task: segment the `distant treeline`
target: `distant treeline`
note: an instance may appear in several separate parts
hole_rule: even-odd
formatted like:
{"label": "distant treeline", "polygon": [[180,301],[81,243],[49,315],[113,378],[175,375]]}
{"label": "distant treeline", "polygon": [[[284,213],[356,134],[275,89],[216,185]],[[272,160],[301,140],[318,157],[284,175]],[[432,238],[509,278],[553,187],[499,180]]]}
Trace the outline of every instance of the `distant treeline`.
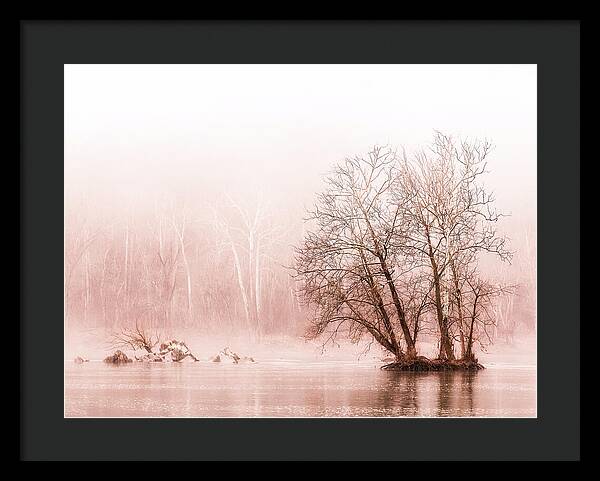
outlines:
{"label": "distant treeline", "polygon": [[[438,133],[432,145],[410,158],[386,148],[375,148],[368,156],[344,160],[325,181],[327,186],[305,224],[300,215],[281,211],[259,198],[249,201],[228,197],[187,199],[163,192],[135,201],[100,201],[81,195],[67,196],[65,214],[65,328],[101,328],[112,331],[138,326],[166,332],[183,326],[207,333],[241,332],[257,337],[274,334],[325,336],[325,342],[342,333],[354,340],[370,335],[386,349],[398,355],[418,351],[418,341],[424,337],[439,339],[441,356],[468,355],[474,344],[501,338],[510,341],[518,331],[535,329],[535,232],[519,232],[519,244],[510,243],[499,232],[501,214],[495,210],[494,198],[482,186],[490,144],[483,142],[457,142]],[[482,268],[481,260],[488,255],[513,263],[498,262],[493,268]]]}
{"label": "distant treeline", "polygon": [[286,333],[299,336],[303,331],[305,315],[296,293],[295,283],[290,274],[292,229],[274,220],[262,201],[241,205],[226,196],[191,205],[164,194],[151,205],[146,201],[125,205],[120,209],[94,204],[84,197],[68,202],[65,217],[65,311],[67,329],[78,327],[99,327],[114,331],[137,325],[166,332],[178,327],[194,328],[207,333],[245,332],[255,336]]}

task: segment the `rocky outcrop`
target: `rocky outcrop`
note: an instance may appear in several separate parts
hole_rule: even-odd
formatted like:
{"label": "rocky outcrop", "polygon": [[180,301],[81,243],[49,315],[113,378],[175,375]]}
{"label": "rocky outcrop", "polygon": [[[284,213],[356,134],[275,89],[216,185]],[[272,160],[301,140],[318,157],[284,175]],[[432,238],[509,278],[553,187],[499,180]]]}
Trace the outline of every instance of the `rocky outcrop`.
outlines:
{"label": "rocky outcrop", "polygon": [[163,358],[159,355],[155,353],[148,353],[141,356],[137,356],[135,357],[137,361],[144,362],[163,362]]}
{"label": "rocky outcrop", "polygon": [[131,360],[126,354],[119,350],[117,350],[114,354],[105,358],[104,361],[106,363],[116,364],[127,363],[132,362],[132,358]]}
{"label": "rocky outcrop", "polygon": [[[150,351],[150,348],[146,348],[147,351],[140,355],[135,355],[135,361],[142,362],[179,362],[186,361],[197,362],[197,358],[183,341],[178,341],[173,339],[160,345],[158,352]],[[115,364],[131,362],[134,361],[128,357],[122,351],[118,350],[112,355],[104,359],[104,362]]]}
{"label": "rocky outcrop", "polygon": [[194,361],[199,361],[196,357],[184,342],[175,340],[171,340],[166,343],[162,343],[160,346],[160,350],[158,355],[162,357],[165,361],[180,362],[186,359],[190,359]]}
{"label": "rocky outcrop", "polygon": [[230,350],[227,346],[216,355],[209,358],[209,361],[214,362],[225,362],[234,364],[249,363],[247,362],[254,363],[255,361],[252,357],[242,356]]}
{"label": "rocky outcrop", "polygon": [[89,360],[81,357],[82,356],[78,356],[74,358],[74,363],[79,364],[86,363],[84,362],[89,362]]}

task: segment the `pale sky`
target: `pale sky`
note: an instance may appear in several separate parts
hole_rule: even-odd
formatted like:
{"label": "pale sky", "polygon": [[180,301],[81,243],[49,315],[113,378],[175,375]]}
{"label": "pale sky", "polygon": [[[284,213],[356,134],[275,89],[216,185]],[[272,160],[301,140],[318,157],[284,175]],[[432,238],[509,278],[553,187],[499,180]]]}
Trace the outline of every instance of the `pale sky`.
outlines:
{"label": "pale sky", "polygon": [[306,205],[322,186],[322,174],[343,157],[366,153],[375,143],[410,149],[430,142],[434,129],[453,135],[491,139],[496,148],[490,156],[488,184],[496,193],[499,208],[513,214],[514,220],[535,220],[536,196],[537,69],[535,65],[65,65],[65,187],[68,192],[83,192],[93,197],[98,190],[117,198],[121,195],[145,196],[163,188],[190,193],[225,191],[242,195],[261,189],[264,197],[281,206]]}

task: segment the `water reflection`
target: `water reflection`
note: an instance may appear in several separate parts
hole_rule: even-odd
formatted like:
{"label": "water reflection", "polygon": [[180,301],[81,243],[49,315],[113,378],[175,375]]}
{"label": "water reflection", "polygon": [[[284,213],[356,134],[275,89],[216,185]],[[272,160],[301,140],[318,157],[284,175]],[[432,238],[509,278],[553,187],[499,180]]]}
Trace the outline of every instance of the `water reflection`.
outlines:
{"label": "water reflection", "polygon": [[475,372],[402,372],[382,371],[375,366],[338,365],[324,364],[313,366],[263,363],[251,366],[224,366],[204,364],[172,365],[134,364],[116,367],[99,363],[80,365],[66,365],[65,412],[67,416],[118,416],[235,417],[327,417],[358,416],[367,417],[390,416],[535,416],[536,401],[535,388],[535,370],[498,369]]}
{"label": "water reflection", "polygon": [[403,415],[420,415],[453,416],[459,413],[464,416],[470,416],[474,414],[475,393],[473,387],[478,372],[402,372],[384,371],[380,377],[379,386],[377,390],[377,403],[384,411],[401,410]]}
{"label": "water reflection", "polygon": [[479,372],[460,372],[446,371],[437,373],[439,381],[438,395],[437,400],[438,416],[451,416],[460,413],[465,416],[469,416],[473,415],[474,396],[473,389],[473,383]]}
{"label": "water reflection", "polygon": [[410,372],[399,372],[383,371],[379,377],[380,380],[377,399],[377,403],[381,406],[384,411],[400,408],[405,415],[411,415],[418,411],[419,402],[418,387],[417,379],[426,373]]}

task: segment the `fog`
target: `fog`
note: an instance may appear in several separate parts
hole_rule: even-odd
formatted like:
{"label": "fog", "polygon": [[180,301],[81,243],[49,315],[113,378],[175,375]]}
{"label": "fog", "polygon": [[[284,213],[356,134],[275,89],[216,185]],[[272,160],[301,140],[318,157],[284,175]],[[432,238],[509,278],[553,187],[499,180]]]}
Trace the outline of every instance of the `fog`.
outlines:
{"label": "fog", "polygon": [[[66,355],[85,349],[79,329],[99,329],[105,334],[140,321],[164,331],[214,339],[204,352],[245,334],[243,295],[255,300],[260,311],[262,344],[301,339],[306,327],[307,309],[298,298],[288,267],[292,264],[292,246],[300,244],[306,227],[302,219],[323,187],[323,176],[344,158],[367,154],[377,144],[412,153],[430,142],[435,130],[463,139],[486,139],[493,143],[484,184],[495,193],[497,208],[507,214],[497,228],[509,238],[515,254],[511,265],[483,260],[489,275],[525,287],[495,333],[497,347],[514,341],[516,331],[535,336],[535,297],[537,118],[536,65],[65,65],[65,124],[64,151],[65,187],[66,333],[74,336]],[[243,253],[249,238],[261,245],[256,258]],[[169,294],[170,314],[163,313]],[[350,349],[352,357],[364,347]],[[243,349],[254,349],[246,340]],[[156,264],[156,251],[163,265]]]}
{"label": "fog", "polygon": [[463,66],[375,65],[216,65],[149,66],[67,65],[65,69],[65,181],[68,191],[82,191],[92,195],[102,191],[110,195],[145,196],[166,188],[188,193],[212,186],[216,192],[223,189],[246,195],[259,190],[275,201],[287,200],[291,204],[308,201],[321,184],[320,174],[341,158],[365,152],[375,144],[414,148],[428,142],[434,129],[460,136],[490,138],[496,146],[489,180],[503,208],[528,220],[534,217],[536,194],[536,67],[529,65]]}

